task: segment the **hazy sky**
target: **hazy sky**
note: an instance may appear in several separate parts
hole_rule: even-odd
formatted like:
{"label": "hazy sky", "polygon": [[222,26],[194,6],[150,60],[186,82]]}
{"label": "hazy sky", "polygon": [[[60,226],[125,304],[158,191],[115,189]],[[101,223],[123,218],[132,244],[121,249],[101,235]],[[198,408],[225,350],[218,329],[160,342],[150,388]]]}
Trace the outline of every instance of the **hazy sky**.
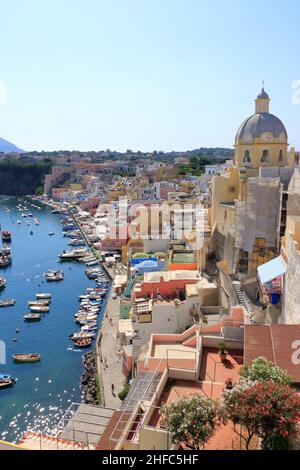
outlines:
{"label": "hazy sky", "polygon": [[292,104],[293,82],[300,79],[300,0],[206,0],[0,0],[0,136],[27,150],[75,149],[86,150],[114,149],[119,150],[183,150],[206,146],[232,146],[238,125],[254,111],[254,100],[264,79],[266,88],[271,98],[271,111],[282,119],[287,128],[290,143],[300,148],[300,104]]}

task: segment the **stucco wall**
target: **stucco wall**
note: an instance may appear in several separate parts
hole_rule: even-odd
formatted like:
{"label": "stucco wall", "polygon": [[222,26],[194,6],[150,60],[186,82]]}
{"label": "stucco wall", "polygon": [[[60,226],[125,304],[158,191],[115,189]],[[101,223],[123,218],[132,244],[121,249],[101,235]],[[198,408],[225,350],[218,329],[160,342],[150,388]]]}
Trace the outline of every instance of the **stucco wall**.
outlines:
{"label": "stucco wall", "polygon": [[299,288],[300,270],[300,253],[297,249],[298,245],[293,239],[289,233],[287,243],[288,241],[288,251],[289,253],[288,258],[287,269],[284,282],[285,286],[283,300],[283,314],[282,321],[287,324],[300,324],[300,292]]}

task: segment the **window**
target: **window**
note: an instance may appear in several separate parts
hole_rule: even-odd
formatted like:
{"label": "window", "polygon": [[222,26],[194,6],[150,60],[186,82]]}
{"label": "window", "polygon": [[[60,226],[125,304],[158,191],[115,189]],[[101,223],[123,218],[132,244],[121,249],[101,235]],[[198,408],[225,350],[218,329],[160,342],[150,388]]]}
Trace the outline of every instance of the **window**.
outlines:
{"label": "window", "polygon": [[278,158],[279,163],[282,163],[283,161],[283,153],[282,149],[280,149],[279,154],[279,160]]}
{"label": "window", "polygon": [[262,159],[261,157],[261,162],[270,162],[269,151],[270,150],[263,150]]}
{"label": "window", "polygon": [[260,257],[264,257],[265,255],[265,249],[263,248],[259,248],[259,255]]}
{"label": "window", "polygon": [[245,150],[243,160],[244,163],[251,163],[250,153],[249,150]]}

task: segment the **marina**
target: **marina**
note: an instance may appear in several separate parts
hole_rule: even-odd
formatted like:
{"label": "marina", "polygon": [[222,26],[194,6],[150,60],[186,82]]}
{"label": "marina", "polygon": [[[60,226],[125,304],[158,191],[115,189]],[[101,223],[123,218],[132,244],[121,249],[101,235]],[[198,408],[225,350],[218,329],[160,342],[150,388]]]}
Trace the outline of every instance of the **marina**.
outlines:
{"label": "marina", "polygon": [[[95,337],[101,324],[109,285],[105,272],[99,270],[97,278],[89,279],[85,272],[86,266],[84,262],[79,262],[72,257],[63,263],[64,268],[62,272],[59,254],[68,251],[69,238],[63,235],[64,228],[61,219],[61,212],[51,214],[51,209],[43,205],[32,205],[32,199],[0,197],[0,224],[12,233],[11,247],[13,263],[5,269],[5,276],[0,276],[0,306],[4,307],[0,313],[0,323],[1,339],[6,345],[6,364],[0,366],[0,374],[11,376],[15,382],[10,385],[4,381],[1,387],[0,438],[16,442],[27,432],[42,432],[48,435],[55,435],[57,425],[72,402],[80,403],[83,398],[80,381],[83,370],[82,358],[84,353],[93,349]],[[63,273],[62,282],[49,282],[44,273],[56,276]],[[26,355],[36,354],[41,360],[26,361]],[[83,247],[82,257],[91,257],[91,252]],[[78,296],[84,296],[78,308]],[[27,364],[21,368],[19,358]],[[55,233],[56,237],[49,237],[48,233]],[[81,323],[75,322],[78,317]],[[25,217],[20,217],[20,211]],[[32,223],[38,219],[38,224]],[[31,219],[32,225],[27,224]],[[28,213],[30,207],[31,218]]]}

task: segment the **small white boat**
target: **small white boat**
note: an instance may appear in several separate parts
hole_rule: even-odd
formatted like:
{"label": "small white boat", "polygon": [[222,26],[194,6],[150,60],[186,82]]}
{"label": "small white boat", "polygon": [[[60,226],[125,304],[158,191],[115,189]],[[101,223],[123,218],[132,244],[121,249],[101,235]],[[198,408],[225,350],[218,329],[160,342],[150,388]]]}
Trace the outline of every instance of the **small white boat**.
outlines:
{"label": "small white boat", "polygon": [[37,293],[36,296],[37,299],[50,299],[52,298],[52,294],[48,293]]}
{"label": "small white boat", "polygon": [[50,302],[50,300],[46,299],[44,300],[39,300],[29,301],[28,304],[29,307],[40,306],[49,306]]}
{"label": "small white boat", "polygon": [[44,276],[48,282],[58,281],[62,281],[64,278],[64,272],[61,270],[48,270],[45,274],[44,272]]}
{"label": "small white boat", "polygon": [[32,313],[48,313],[50,310],[50,308],[46,306],[31,306],[29,307]]}
{"label": "small white boat", "polygon": [[5,308],[10,307],[15,305],[16,301],[13,299],[6,299],[8,300],[4,300],[0,301],[0,308]]}

